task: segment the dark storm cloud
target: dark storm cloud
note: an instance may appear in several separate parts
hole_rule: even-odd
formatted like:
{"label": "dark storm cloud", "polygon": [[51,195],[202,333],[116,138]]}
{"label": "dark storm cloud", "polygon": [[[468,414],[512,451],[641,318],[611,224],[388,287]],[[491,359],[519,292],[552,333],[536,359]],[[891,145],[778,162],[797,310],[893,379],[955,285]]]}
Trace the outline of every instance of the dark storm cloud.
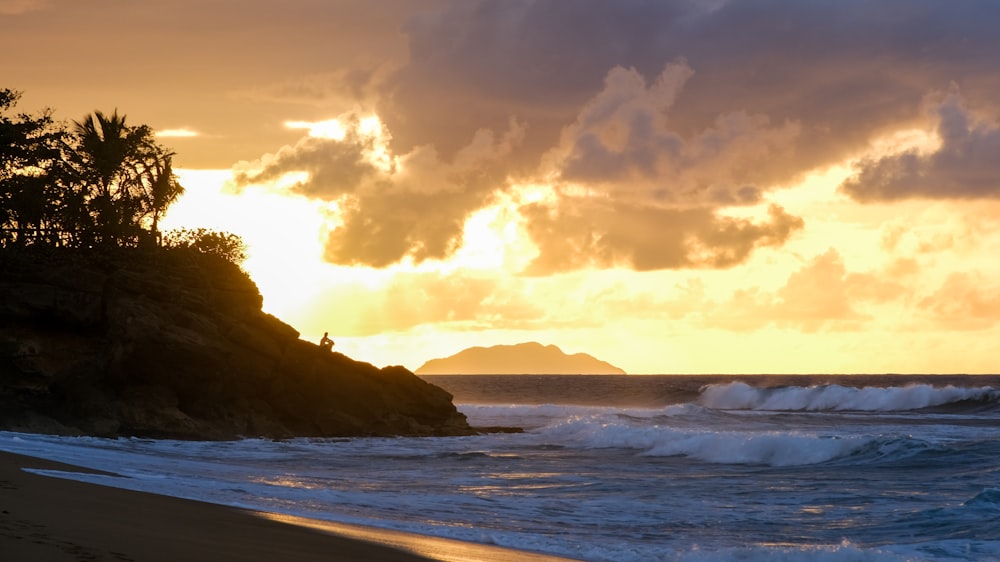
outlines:
{"label": "dark storm cloud", "polygon": [[863,160],[856,165],[854,175],[840,187],[851,196],[862,201],[903,199],[916,197],[946,199],[998,197],[1000,192],[1000,129],[995,122],[978,119],[965,108],[959,93],[953,92],[931,109],[938,121],[937,131],[941,142],[940,148],[925,155],[914,149],[900,154]]}
{"label": "dark storm cloud", "polygon": [[[661,26],[667,29],[679,10],[666,1],[639,6],[634,3],[546,2],[516,0],[508,2],[453,2],[442,9],[417,16],[404,29],[409,39],[410,61],[388,83],[393,95],[387,115],[400,143],[409,144],[431,142],[446,152],[457,148],[470,131],[482,126],[497,127],[513,114],[532,123],[527,157],[536,156],[552,145],[560,129],[575,116],[580,105],[598,90],[607,72],[617,65],[629,65],[646,56],[643,52],[655,52]],[[676,55],[660,54],[650,72],[657,72]]]}
{"label": "dark storm cloud", "polygon": [[562,181],[597,186],[617,198],[632,195],[663,203],[727,205],[758,202],[761,194],[755,184],[766,179],[760,172],[794,152],[800,126],[793,122],[774,127],[765,116],[735,112],[719,116],[704,129],[685,138],[670,128],[671,107],[693,73],[685,64],[669,64],[656,80],[649,84],[637,71],[616,67],[609,72],[603,89],[584,106],[576,120],[562,131],[559,146],[549,153],[546,164],[555,167]]}
{"label": "dark storm cloud", "polygon": [[881,129],[918,116],[920,100],[928,92],[958,80],[965,91],[975,91],[976,103],[995,104],[992,94],[998,84],[996,53],[1000,45],[993,23],[1000,17],[1000,5],[960,4],[938,0],[902,0],[874,3],[861,0],[810,2],[766,0],[732,0],[724,3],[644,1],[464,0],[412,20],[405,29],[410,43],[410,62],[389,81],[393,93],[389,124],[401,143],[432,143],[446,154],[478,127],[497,127],[512,114],[530,124],[522,155],[528,161],[554,144],[563,127],[577,116],[577,109],[594,95],[612,67],[632,68],[652,81],[668,62],[682,60],[695,72],[671,109],[671,127],[684,137],[709,127],[719,116],[739,112],[767,117],[772,123],[801,122],[800,150],[765,168],[770,183],[784,181],[816,165],[840,160]]}
{"label": "dark storm cloud", "polygon": [[[346,147],[333,147],[325,163],[308,143],[276,155],[269,166],[274,174],[300,167],[312,175],[299,189],[312,197],[343,198],[344,226],[332,234],[326,255],[331,261],[382,266],[408,256],[418,260],[447,256],[460,244],[462,224],[469,215],[521,180],[555,186],[556,202],[524,206],[525,225],[541,252],[532,270],[549,272],[595,265],[625,265],[639,269],[730,266],[745,260],[756,247],[781,245],[803,222],[776,207],[762,223],[726,217],[723,207],[761,203],[769,193],[820,166],[840,163],[864,150],[875,137],[927,122],[922,100],[952,83],[961,89],[967,105],[940,114],[945,143],[940,153],[927,161],[915,154],[865,163],[845,189],[859,199],[923,195],[968,197],[995,189],[981,183],[989,171],[983,156],[996,145],[994,128],[968,120],[968,111],[998,112],[1000,34],[994,33],[1000,5],[932,0],[832,0],[812,2],[789,0],[670,1],[656,0],[462,0],[439,5],[409,4],[412,15],[402,27],[409,57],[388,66],[357,61],[331,75],[351,78],[272,87],[271,94],[325,100],[323,90],[377,110],[392,133],[391,150],[406,157],[425,155],[438,170],[421,181],[375,174]],[[515,142],[504,143],[503,156],[464,166],[460,161],[473,139],[513,129],[520,131]],[[938,179],[954,173],[948,189],[912,181],[929,174]]]}

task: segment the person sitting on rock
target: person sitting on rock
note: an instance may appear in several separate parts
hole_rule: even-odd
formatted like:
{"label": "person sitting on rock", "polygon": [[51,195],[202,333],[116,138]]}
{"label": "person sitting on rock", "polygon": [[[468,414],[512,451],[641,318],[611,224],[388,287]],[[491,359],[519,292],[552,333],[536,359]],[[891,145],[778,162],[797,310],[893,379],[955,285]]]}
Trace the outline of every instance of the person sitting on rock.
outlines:
{"label": "person sitting on rock", "polygon": [[334,341],[328,337],[328,332],[324,332],[322,339],[320,341],[319,346],[324,350],[328,351],[332,350],[333,344],[334,346]]}

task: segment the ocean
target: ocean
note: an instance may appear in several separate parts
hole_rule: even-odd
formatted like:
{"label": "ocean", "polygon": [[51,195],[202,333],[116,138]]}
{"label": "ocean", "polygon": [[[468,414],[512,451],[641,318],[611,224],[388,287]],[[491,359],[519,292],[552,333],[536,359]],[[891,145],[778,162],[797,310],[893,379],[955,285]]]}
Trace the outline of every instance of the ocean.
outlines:
{"label": "ocean", "polygon": [[0,449],[51,459],[125,476],[40,472],[79,480],[254,509],[491,544],[588,561],[939,561],[1000,560],[1000,376],[496,376],[424,376],[449,391],[474,426],[523,426],[525,433],[442,438],[314,439],[213,442],[65,437],[0,432]]}

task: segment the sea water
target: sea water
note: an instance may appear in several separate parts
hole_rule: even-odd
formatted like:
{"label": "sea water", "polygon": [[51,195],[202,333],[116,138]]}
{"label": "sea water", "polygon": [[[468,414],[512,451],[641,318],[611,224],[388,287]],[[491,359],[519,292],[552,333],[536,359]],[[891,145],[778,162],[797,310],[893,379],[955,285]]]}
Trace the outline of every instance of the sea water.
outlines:
{"label": "sea water", "polygon": [[217,442],[61,437],[0,432],[0,448],[115,473],[121,476],[37,472],[92,482],[248,508],[473,541],[591,561],[843,560],[1000,560],[1000,376],[921,377],[888,375],[876,377],[496,376],[438,376],[425,378],[449,390],[473,425],[523,426],[525,433],[445,438],[310,439]]}

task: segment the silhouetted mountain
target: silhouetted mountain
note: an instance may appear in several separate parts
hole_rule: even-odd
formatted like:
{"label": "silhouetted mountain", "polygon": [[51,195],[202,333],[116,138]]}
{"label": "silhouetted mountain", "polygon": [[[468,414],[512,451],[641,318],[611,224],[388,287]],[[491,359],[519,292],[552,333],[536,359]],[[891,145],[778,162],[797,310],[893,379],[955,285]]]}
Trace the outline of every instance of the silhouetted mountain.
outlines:
{"label": "silhouetted mountain", "polygon": [[447,374],[626,374],[624,370],[584,353],[568,355],[554,345],[544,346],[536,341],[519,344],[469,348],[449,357],[430,360],[414,372],[419,375]]}
{"label": "silhouetted mountain", "polygon": [[475,433],[451,402],[451,395],[400,366],[377,368],[302,340],[295,329],[261,310],[262,299],[255,284],[238,267],[222,259],[182,252],[146,254],[128,250],[112,256],[63,251],[26,254],[0,251],[0,429],[44,433],[201,439],[227,439],[241,436],[288,437],[297,436],[454,435]]}

